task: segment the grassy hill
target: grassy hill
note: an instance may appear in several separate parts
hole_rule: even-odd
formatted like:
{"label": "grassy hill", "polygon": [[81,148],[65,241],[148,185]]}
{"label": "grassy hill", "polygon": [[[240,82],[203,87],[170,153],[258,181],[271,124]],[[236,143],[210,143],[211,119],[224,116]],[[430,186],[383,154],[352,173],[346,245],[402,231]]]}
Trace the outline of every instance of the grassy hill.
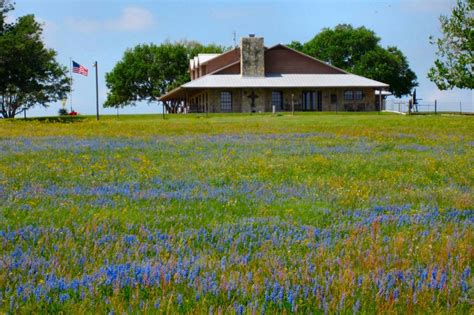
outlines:
{"label": "grassy hill", "polygon": [[98,312],[227,313],[353,312],[468,313],[472,296],[473,233],[474,211],[473,203],[474,119],[466,116],[400,116],[389,114],[353,114],[300,113],[293,115],[168,115],[164,121],[160,115],[105,116],[98,123],[93,116],[59,122],[54,119],[0,120],[0,312],[53,312],[82,313],[92,309]]}

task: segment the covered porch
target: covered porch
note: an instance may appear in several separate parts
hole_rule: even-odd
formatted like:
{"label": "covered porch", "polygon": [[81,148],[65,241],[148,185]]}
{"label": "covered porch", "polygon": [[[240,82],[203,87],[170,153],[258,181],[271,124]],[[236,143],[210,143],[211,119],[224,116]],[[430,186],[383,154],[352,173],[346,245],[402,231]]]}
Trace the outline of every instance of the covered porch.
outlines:
{"label": "covered porch", "polygon": [[207,89],[186,89],[182,87],[178,87],[164,95],[159,98],[168,113],[200,113],[209,112],[209,94]]}
{"label": "covered porch", "polygon": [[376,111],[380,110],[378,98],[382,97],[379,89],[375,88],[345,87],[323,88],[317,87],[309,88],[188,88],[180,87],[159,98],[169,113],[222,113],[229,112],[240,113],[283,111]]}

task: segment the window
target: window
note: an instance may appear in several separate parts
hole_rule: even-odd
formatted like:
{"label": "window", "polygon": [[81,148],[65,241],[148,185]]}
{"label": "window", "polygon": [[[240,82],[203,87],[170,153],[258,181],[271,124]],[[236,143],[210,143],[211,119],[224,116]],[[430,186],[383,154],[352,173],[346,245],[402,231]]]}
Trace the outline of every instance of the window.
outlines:
{"label": "window", "polygon": [[349,100],[353,100],[353,91],[345,91],[344,94],[344,100],[348,101]]}
{"label": "window", "polygon": [[221,101],[220,99],[221,107],[221,112],[231,112],[232,110],[232,96],[231,92],[221,92]]}
{"label": "window", "polygon": [[277,109],[282,110],[283,110],[283,101],[282,92],[280,91],[272,91],[271,100],[272,106],[275,106]]}
{"label": "window", "polygon": [[363,94],[361,90],[358,90],[354,91],[345,91],[344,94],[344,100],[348,101],[353,100],[362,100],[364,95]]}
{"label": "window", "polygon": [[337,95],[335,94],[331,94],[331,102],[332,104],[337,103]]}

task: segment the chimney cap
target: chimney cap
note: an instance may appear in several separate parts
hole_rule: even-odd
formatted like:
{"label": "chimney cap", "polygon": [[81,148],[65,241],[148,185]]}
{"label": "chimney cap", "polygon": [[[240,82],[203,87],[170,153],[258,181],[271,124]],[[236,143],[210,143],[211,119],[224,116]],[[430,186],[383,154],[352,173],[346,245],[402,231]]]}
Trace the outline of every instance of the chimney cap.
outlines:
{"label": "chimney cap", "polygon": [[249,37],[253,38],[254,36],[255,38],[255,34],[249,34]]}

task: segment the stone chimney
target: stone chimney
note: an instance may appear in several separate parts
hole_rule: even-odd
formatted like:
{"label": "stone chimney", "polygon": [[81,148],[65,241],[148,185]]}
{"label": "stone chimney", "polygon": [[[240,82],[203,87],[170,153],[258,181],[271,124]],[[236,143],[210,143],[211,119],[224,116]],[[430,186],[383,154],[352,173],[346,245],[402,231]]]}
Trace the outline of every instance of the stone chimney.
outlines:
{"label": "stone chimney", "polygon": [[241,50],[241,76],[265,76],[264,61],[264,41],[263,37],[257,37],[256,38],[254,34],[250,34],[249,37],[242,37],[240,46]]}

